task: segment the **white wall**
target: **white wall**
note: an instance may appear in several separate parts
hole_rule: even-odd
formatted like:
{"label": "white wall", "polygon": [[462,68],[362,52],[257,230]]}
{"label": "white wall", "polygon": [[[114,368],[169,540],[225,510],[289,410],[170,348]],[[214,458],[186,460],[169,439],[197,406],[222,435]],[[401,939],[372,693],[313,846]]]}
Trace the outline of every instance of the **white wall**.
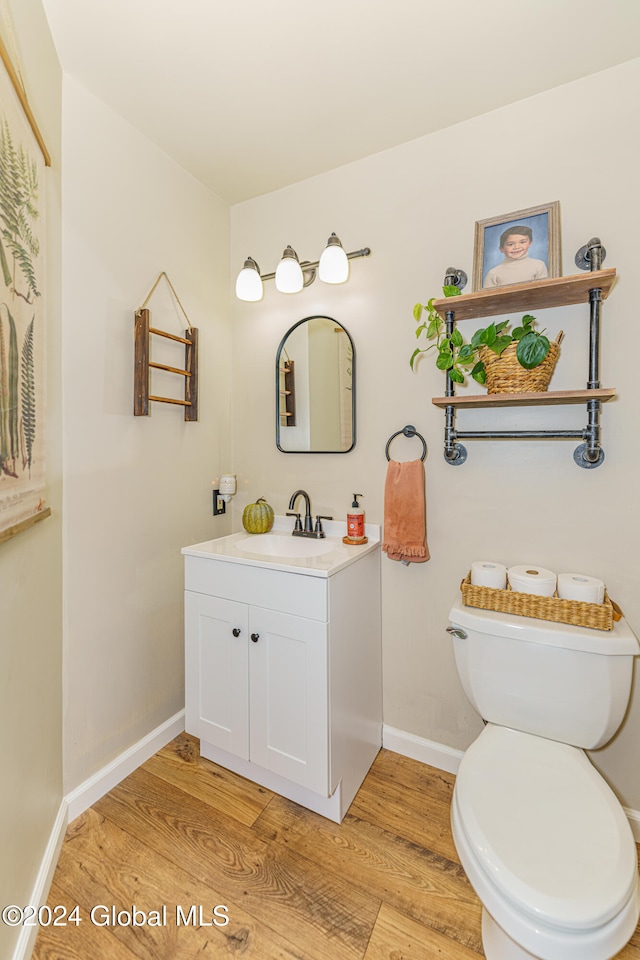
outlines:
{"label": "white wall", "polygon": [[[39,0],[10,0],[2,12],[9,11],[32,109],[54,165],[46,170],[40,198],[44,203],[47,243],[45,298],[47,357],[46,438],[47,500],[53,515],[0,546],[0,904],[30,902],[43,852],[51,833],[62,795],[61,726],[61,662],[62,638],[61,585],[61,497],[60,314],[60,147],[61,73]],[[0,923],[0,957],[11,956],[20,931]],[[11,38],[3,32],[5,44],[15,59]]]}
{"label": "white wall", "polygon": [[[69,76],[64,79],[63,255],[64,549],[65,605],[64,786],[67,793],[183,707],[182,546],[228,532],[229,518],[212,518],[211,480],[231,467],[230,419],[228,207]],[[166,271],[191,322],[200,333],[199,422],[185,422],[180,406],[153,403],[151,417],[133,418],[133,317],[161,271]],[[181,335],[187,325],[164,280],[149,303],[153,326]],[[153,392],[172,396],[168,374],[153,374]],[[164,341],[155,341],[151,351],[157,360]]]}
{"label": "white wall", "polygon": [[[582,571],[604,579],[636,632],[640,633],[639,501],[635,493],[640,457],[634,368],[640,345],[640,326],[637,321],[637,186],[639,61],[634,61],[232,208],[231,266],[236,272],[248,254],[256,258],[265,272],[272,270],[288,242],[303,259],[316,260],[333,229],[350,251],[370,244],[372,257],[352,262],[349,285],[333,288],[318,282],[297,296],[280,296],[269,283],[262,303],[235,305],[233,427],[237,442],[234,461],[240,492],[234,504],[236,527],[244,504],[264,495],[281,514],[298,486],[311,492],[314,512],[345,516],[353,490],[361,490],[368,520],[381,522],[388,436],[411,422],[427,437],[428,539],[432,560],[408,567],[383,559],[384,717],[387,725],[463,750],[482,727],[462,693],[445,628],[449,607],[472,560],[490,558],[508,563],[535,562],[559,571]],[[413,375],[407,361],[415,345],[412,305],[439,293],[446,267],[457,266],[472,274],[474,221],[558,199],[562,206],[562,273],[575,273],[574,252],[592,236],[600,235],[608,251],[606,266],[616,267],[620,277],[603,313],[601,384],[619,388],[619,398],[603,407],[602,422],[606,461],[598,470],[581,470],[572,461],[576,441],[468,442],[469,461],[458,469],[445,464],[442,454],[443,415],[429,400],[444,393],[443,377],[427,359]],[[280,338],[297,319],[310,314],[328,314],[345,325],[356,343],[359,439],[354,453],[341,456],[288,455],[278,452],[274,444],[273,361]],[[593,757],[628,806],[640,810],[640,691],[636,690],[626,723],[614,743]],[[539,319],[551,332],[567,331],[553,389],[585,386],[587,375],[588,308],[546,311]],[[582,406],[470,412],[459,427],[583,427],[587,419]],[[400,439],[392,447],[396,459],[411,459],[420,453],[419,443]],[[483,324],[468,321],[467,334]]]}

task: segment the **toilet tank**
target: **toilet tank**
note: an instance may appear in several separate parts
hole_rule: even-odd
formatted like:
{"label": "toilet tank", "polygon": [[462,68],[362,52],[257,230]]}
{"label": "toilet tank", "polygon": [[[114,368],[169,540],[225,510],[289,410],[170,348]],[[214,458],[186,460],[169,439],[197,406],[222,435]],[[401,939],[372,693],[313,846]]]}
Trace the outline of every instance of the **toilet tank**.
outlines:
{"label": "toilet tank", "polygon": [[586,749],[596,749],[611,739],[623,720],[629,700],[634,659],[640,652],[639,642],[624,619],[616,623],[612,631],[603,631],[466,607],[459,599],[451,609],[449,617],[457,669],[467,697],[483,720]]}

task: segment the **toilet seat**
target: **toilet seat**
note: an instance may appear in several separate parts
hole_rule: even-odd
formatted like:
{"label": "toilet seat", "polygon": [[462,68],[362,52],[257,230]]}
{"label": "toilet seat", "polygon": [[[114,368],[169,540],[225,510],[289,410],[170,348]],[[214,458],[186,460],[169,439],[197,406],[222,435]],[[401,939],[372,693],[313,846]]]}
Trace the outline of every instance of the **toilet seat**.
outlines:
{"label": "toilet seat", "polygon": [[[581,749],[489,723],[463,757],[456,781],[452,814],[454,838],[462,863],[487,910],[514,940],[537,956],[588,956],[590,941],[597,948],[592,956],[611,956],[631,937],[638,919],[638,876],[635,844],[626,817],[616,797]],[[608,942],[621,945],[606,953],[599,947]]]}

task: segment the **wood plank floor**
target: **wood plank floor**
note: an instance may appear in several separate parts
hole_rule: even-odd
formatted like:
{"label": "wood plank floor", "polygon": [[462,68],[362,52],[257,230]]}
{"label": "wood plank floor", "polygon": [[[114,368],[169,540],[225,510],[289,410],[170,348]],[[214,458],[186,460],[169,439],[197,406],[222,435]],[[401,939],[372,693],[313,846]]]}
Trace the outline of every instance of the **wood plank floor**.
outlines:
{"label": "wood plank floor", "polygon": [[[48,902],[50,907],[78,908],[79,923],[40,928],[32,960],[214,960],[218,958],[254,960],[474,960],[482,954],[479,903],[459,863],[449,828],[449,806],[455,777],[388,751],[381,751],[342,824],[337,825],[199,757],[198,741],[183,733],[77,819],[68,827]],[[640,960],[640,926],[629,945],[619,954],[619,960]]]}

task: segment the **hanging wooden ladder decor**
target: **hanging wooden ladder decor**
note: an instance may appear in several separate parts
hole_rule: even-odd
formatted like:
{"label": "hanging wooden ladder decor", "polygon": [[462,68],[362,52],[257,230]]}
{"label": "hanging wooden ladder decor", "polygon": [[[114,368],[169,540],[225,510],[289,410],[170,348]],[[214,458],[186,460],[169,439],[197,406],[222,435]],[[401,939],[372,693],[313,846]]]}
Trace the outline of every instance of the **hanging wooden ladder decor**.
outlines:
{"label": "hanging wooden ladder decor", "polygon": [[[135,349],[134,384],[134,416],[149,416],[149,401],[163,402],[184,406],[184,421],[198,421],[198,330],[191,325],[179,299],[166,273],[162,272],[142,305],[135,313],[135,332],[134,337]],[[188,327],[183,337],[172,334],[150,326],[150,312],[146,305],[162,277],[166,279],[169,286],[187,321]],[[150,340],[151,334],[184,344],[185,350],[185,370],[162,363],[155,362],[150,359]],[[184,399],[175,399],[150,394],[150,368],[160,369],[185,377]]]}

